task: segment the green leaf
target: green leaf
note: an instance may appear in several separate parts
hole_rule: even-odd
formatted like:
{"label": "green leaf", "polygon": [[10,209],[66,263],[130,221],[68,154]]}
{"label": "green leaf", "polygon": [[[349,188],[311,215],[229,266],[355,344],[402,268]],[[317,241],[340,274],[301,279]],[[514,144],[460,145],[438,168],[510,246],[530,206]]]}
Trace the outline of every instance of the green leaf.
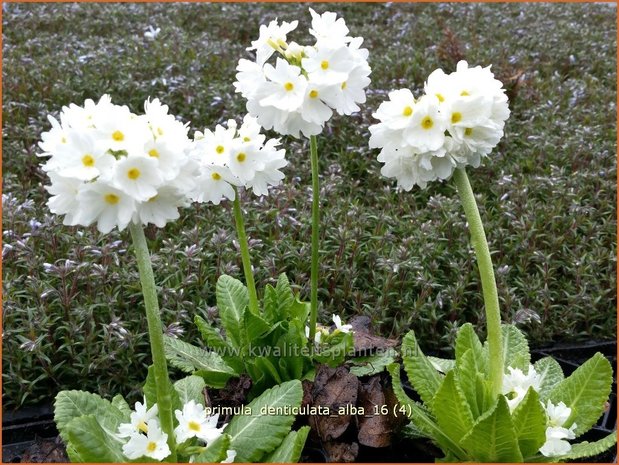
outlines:
{"label": "green leaf", "polygon": [[219,463],[227,458],[227,452],[230,448],[231,437],[227,434],[223,434],[209,445],[203,452],[194,458],[194,463]]}
{"label": "green leaf", "polygon": [[87,415],[92,415],[100,421],[103,428],[113,434],[117,433],[119,424],[129,420],[127,416],[110,402],[93,393],[81,391],[61,391],[56,397],[54,407],[54,419],[62,439],[68,440],[67,431],[67,425],[74,419]]}
{"label": "green leaf", "polygon": [[573,444],[570,453],[559,457],[553,457],[554,459],[565,460],[570,460],[595,456],[609,449],[617,443],[617,433],[616,431],[601,439],[592,443],[585,441],[577,444]]}
{"label": "green leaf", "polygon": [[291,431],[284,439],[277,449],[276,449],[262,460],[265,463],[295,463],[299,461],[300,457],[311,427],[305,426],[296,431]]}
{"label": "green leaf", "polygon": [[216,328],[212,327],[208,322],[198,315],[195,315],[194,322],[196,325],[206,346],[212,349],[217,352],[218,349],[223,349],[225,352],[230,347]]}
{"label": "green leaf", "polygon": [[469,460],[476,462],[522,462],[523,458],[520,452],[508,405],[504,396],[498,396],[498,401],[493,408],[480,417],[470,432],[462,438],[460,443],[467,451]]}
{"label": "green leaf", "polygon": [[561,367],[558,362],[551,357],[546,357],[539,360],[534,364],[534,368],[541,377],[540,387],[538,391],[542,402],[545,402],[549,395],[556,385],[564,379],[564,375]]}
{"label": "green leaf", "polygon": [[244,329],[248,343],[253,344],[271,331],[271,325],[260,316],[252,313],[247,306],[244,312]]}
{"label": "green leaf", "polygon": [[523,457],[529,457],[536,454],[539,449],[545,443],[546,437],[545,433],[547,424],[547,417],[544,408],[541,403],[539,395],[531,386],[521,402],[515,409],[512,415],[512,419],[520,450]]}
{"label": "green leaf", "polygon": [[491,394],[491,383],[482,373],[476,373],[476,385],[475,389],[477,400],[477,404],[480,414],[480,415],[490,409],[493,404],[493,398]]}
{"label": "green leaf", "polygon": [[214,388],[219,389],[224,387],[229,378],[238,376],[237,372],[225,362],[221,356],[213,352],[209,352],[205,350],[187,343],[175,338],[164,336],[164,346],[166,357],[171,365],[182,370],[183,372],[198,374],[203,377],[207,385]]}
{"label": "green leaf", "polygon": [[272,451],[280,444],[284,437],[288,434],[295,419],[293,414],[274,415],[262,409],[279,409],[300,407],[303,394],[302,386],[300,380],[292,380],[265,391],[262,395],[252,401],[248,405],[252,412],[250,416],[238,415],[233,418],[224,431],[231,436],[231,443],[230,448],[237,451],[236,462],[254,462],[259,460],[264,454]]}
{"label": "green leaf", "polygon": [[295,319],[302,322],[306,322],[309,315],[311,306],[309,302],[301,302],[297,297],[289,308],[290,320]]}
{"label": "green leaf", "polygon": [[193,399],[198,404],[205,405],[205,400],[203,391],[206,385],[203,379],[199,376],[191,375],[174,383],[174,389],[178,394],[180,402],[183,405]]}
{"label": "green leaf", "polygon": [[121,394],[117,394],[112,400],[112,405],[118,409],[123,415],[125,418],[129,418],[132,410],[128,403],[126,401]]}
{"label": "green leaf", "polygon": [[80,455],[76,451],[74,446],[69,442],[65,443],[66,448],[66,452],[69,459],[71,463],[83,463],[84,461]]}
{"label": "green leaf", "polygon": [[612,368],[609,362],[599,351],[590,359],[574,371],[572,375],[557,384],[548,397],[555,404],[563,402],[573,411],[563,427],[568,428],[574,423],[578,424],[575,430],[576,438],[590,429],[595,423],[603,412],[604,404],[607,400],[611,390],[612,380]]}
{"label": "green leaf", "polygon": [[97,418],[93,415],[84,415],[70,421],[66,426],[66,433],[68,441],[80,457],[85,462],[115,463],[128,461],[122,452],[122,446],[124,443],[121,439],[107,431],[101,426]]}
{"label": "green leaf", "polygon": [[454,369],[456,365],[456,360],[447,359],[431,356],[426,356],[434,368],[438,371],[444,374]]}
{"label": "green leaf", "polygon": [[473,359],[476,365],[476,372],[487,373],[487,355],[471,323],[465,323],[459,330],[456,338],[455,347],[455,354],[456,364],[458,364],[467,350],[471,350],[473,355]]}
{"label": "green leaf", "polygon": [[442,430],[436,423],[429,412],[422,406],[408,397],[402,387],[400,376],[400,364],[392,364],[386,367],[392,378],[392,386],[398,402],[414,425],[417,433],[431,439],[436,442],[445,454],[453,453],[458,459],[463,460],[466,456],[464,450],[446,434]]}
{"label": "green leaf", "polygon": [[350,373],[351,373],[358,377],[374,375],[384,371],[387,366],[395,362],[397,355],[397,350],[390,348],[385,351],[381,351],[373,355],[361,357],[357,357],[351,360],[354,365],[350,368]]}
{"label": "green leaf", "polygon": [[216,298],[222,324],[226,332],[228,338],[235,348],[239,348],[241,344],[241,326],[244,309],[248,306],[249,298],[247,288],[238,280],[226,275],[221,275],[218,280],[216,287]]}
{"label": "green leaf", "polygon": [[466,435],[473,426],[473,418],[470,408],[464,395],[455,382],[455,372],[451,371],[447,373],[441,386],[438,390],[434,398],[432,405],[432,409],[438,425],[445,434],[451,438],[454,442],[458,443],[462,437]]}
{"label": "green leaf", "polygon": [[477,375],[484,375],[478,372],[477,362],[475,359],[474,349],[468,349],[459,357],[458,364],[456,382],[463,394],[470,409],[473,419],[476,420],[484,411],[478,402],[478,395],[477,390],[478,386]]}
{"label": "green leaf", "polygon": [[443,380],[443,375],[437,372],[430,362],[425,356],[419,347],[415,338],[414,331],[410,331],[403,339],[401,351],[405,370],[412,385],[419,394],[424,403],[431,408],[433,399]]}
{"label": "green leaf", "polygon": [[518,368],[527,374],[530,364],[530,356],[528,344],[526,337],[519,329],[512,325],[504,324],[502,327],[504,358],[504,371],[507,372],[507,367]]}
{"label": "green leaf", "polygon": [[[154,371],[154,366],[150,365],[148,369],[148,373],[143,389],[144,396],[146,400],[146,404],[150,409],[157,401],[157,394]],[[168,384],[167,391],[169,392],[172,399],[172,409],[179,409],[183,408],[178,395],[172,383],[168,378],[167,383]]]}

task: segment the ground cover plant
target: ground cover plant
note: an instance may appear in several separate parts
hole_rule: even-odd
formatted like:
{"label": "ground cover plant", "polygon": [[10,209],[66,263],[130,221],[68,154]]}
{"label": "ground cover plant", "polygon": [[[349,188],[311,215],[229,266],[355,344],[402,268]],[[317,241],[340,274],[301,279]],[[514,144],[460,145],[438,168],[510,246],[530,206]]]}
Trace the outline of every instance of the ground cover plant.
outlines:
{"label": "ground cover plant", "polygon": [[[451,187],[442,184],[405,196],[390,190],[378,175],[380,167],[363,143],[371,111],[391,88],[420,85],[427,71],[455,57],[442,28],[449,26],[462,45],[460,51],[471,61],[493,63],[511,85],[513,108],[505,144],[494,151],[495,160],[477,175],[501,180],[480,187],[485,224],[496,234],[489,238],[496,265],[504,320],[517,320],[536,311],[543,323],[524,327],[537,343],[562,337],[614,337],[614,239],[615,171],[614,152],[614,87],[614,24],[605,5],[518,6],[348,5],[340,7],[351,28],[374,21],[393,30],[393,37],[364,31],[367,46],[373,47],[372,67],[377,70],[367,106],[358,117],[328,125],[329,137],[321,143],[324,258],[319,272],[328,286],[319,291],[325,318],[335,310],[369,315],[386,335],[414,327],[418,338],[445,350],[464,320],[484,326],[474,261],[466,249],[454,245],[467,231]],[[275,11],[266,6],[178,5],[172,20],[155,24],[163,29],[153,41],[127,25],[141,18],[145,28],[164,13],[157,5],[126,5],[124,16],[108,6],[87,6],[98,12],[89,27],[61,34],[69,23],[62,15],[84,19],[87,5],[41,6],[11,5],[5,9],[5,169],[3,226],[5,242],[4,308],[6,365],[5,406],[39,400],[77,374],[98,374],[92,388],[106,395],[136,386],[145,375],[144,362],[132,356],[145,353],[144,324],[133,310],[139,298],[135,268],[123,242],[100,238],[88,229],[82,238],[61,231],[58,221],[43,212],[45,194],[34,146],[50,112],[64,104],[108,92],[135,108],[148,96],[161,98],[199,128],[241,113],[244,105],[230,90],[235,64],[225,59],[234,50],[239,57],[258,25],[278,16],[300,17],[307,13],[290,4]],[[152,230],[156,274],[160,263],[164,317],[169,335],[194,334],[190,322],[196,312],[214,324],[218,318],[212,310],[217,275],[225,273],[240,277],[240,263],[229,226],[230,212],[201,208],[197,220],[213,226],[208,233],[182,221],[167,228],[164,236]],[[290,144],[290,182],[281,187],[274,204],[260,200],[247,201],[247,223],[258,283],[274,283],[281,272],[291,272],[290,281],[297,284],[309,282],[308,249],[285,246],[309,237],[308,160],[304,146]],[[553,24],[608,24],[565,42]],[[95,30],[100,38],[122,30],[129,45],[105,39],[102,50],[85,36]],[[62,73],[58,57],[81,71],[57,83]],[[463,26],[473,18],[493,32],[482,32]],[[525,38],[525,47],[509,48],[514,32]],[[35,23],[47,36],[24,37]],[[123,58],[113,64],[114,76],[101,73],[119,53]],[[226,21],[253,23],[244,28],[225,28]],[[403,46],[395,52],[390,47],[394,36]],[[208,12],[209,23],[198,21],[200,11]],[[410,61],[401,59],[404,50],[410,50]],[[295,289],[308,297],[309,286]],[[69,52],[66,42],[84,53]],[[554,37],[539,37],[542,30]],[[141,365],[142,376],[133,374]],[[68,358],[77,364],[60,363]]]}

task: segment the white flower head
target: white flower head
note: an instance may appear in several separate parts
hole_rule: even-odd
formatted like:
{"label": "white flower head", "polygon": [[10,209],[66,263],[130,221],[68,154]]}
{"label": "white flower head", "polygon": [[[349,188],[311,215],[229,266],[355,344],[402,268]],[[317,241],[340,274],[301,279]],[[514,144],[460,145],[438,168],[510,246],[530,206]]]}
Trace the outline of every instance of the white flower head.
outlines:
{"label": "white flower head", "polygon": [[286,42],[287,34],[295,29],[298,25],[298,21],[287,22],[283,21],[281,25],[279,25],[277,19],[272,21],[267,25],[261,25],[259,31],[259,37],[257,40],[253,41],[251,47],[248,47],[247,50],[256,50],[256,62],[260,65],[264,64],[276,50],[276,48],[284,48],[287,46]]}
{"label": "white flower head", "polygon": [[156,420],[158,413],[158,407],[156,403],[149,409],[147,409],[146,399],[144,397],[144,403],[136,402],[135,405],[135,409],[130,415],[130,423],[124,423],[119,426],[119,437],[129,437],[140,433],[148,433],[149,427],[149,423],[154,419]]}
{"label": "white flower head", "polygon": [[336,330],[338,330],[344,333],[348,333],[352,331],[352,325],[348,324],[342,324],[341,316],[333,314],[332,316],[332,320],[336,327]]}
{"label": "white flower head", "polygon": [[123,445],[122,449],[125,456],[132,460],[138,459],[142,457],[149,457],[160,461],[169,456],[171,452],[167,443],[167,434],[163,433],[159,426],[157,420],[153,419],[149,421],[148,432],[146,435],[140,433],[132,435],[127,443]]}
{"label": "white flower head", "polygon": [[191,400],[184,405],[182,410],[175,410],[175,415],[179,423],[174,432],[178,443],[181,443],[195,436],[209,445],[211,443],[222,435],[224,426],[217,428],[218,414],[211,416],[207,416],[205,409],[202,405]]}
{"label": "white flower head", "polygon": [[230,450],[227,451],[226,459],[225,459],[220,463],[233,463],[236,457],[237,453],[235,450],[230,449]]}
{"label": "white flower head", "polygon": [[542,455],[549,457],[564,455],[570,452],[571,448],[571,444],[567,441],[570,439],[575,439],[575,435],[574,430],[577,426],[574,424],[569,429],[562,427],[554,427],[550,426],[546,428],[546,441],[539,450]]}
{"label": "white flower head", "polygon": [[526,374],[521,370],[517,368],[508,367],[509,374],[504,374],[503,379],[502,393],[507,396],[507,401],[511,411],[513,411],[520,403],[524,398],[528,390],[532,387],[534,390],[539,391],[542,379],[541,375],[537,373],[533,366],[534,365],[529,365],[528,370]]}
{"label": "white flower head", "polygon": [[159,27],[155,28],[151,25],[149,25],[147,30],[144,33],[144,37],[149,40],[155,40],[159,34],[161,30]]}

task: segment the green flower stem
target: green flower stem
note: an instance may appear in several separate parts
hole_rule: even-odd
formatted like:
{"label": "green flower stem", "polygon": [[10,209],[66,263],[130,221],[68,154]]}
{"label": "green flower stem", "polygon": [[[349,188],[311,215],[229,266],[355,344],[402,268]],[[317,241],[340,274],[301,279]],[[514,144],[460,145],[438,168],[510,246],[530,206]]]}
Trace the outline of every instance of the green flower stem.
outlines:
{"label": "green flower stem", "polygon": [[498,295],[491,257],[480,215],[468,177],[464,168],[457,168],[454,174],[454,180],[461,199],[468,222],[473,246],[476,254],[481,280],[486,314],[486,318],[490,364],[490,378],[493,398],[501,393],[504,370],[501,324]]}
{"label": "green flower stem", "polygon": [[249,310],[257,316],[259,313],[259,307],[257,295],[250,258],[248,242],[245,230],[241,207],[240,204],[238,189],[234,187],[235,194],[234,205],[234,213],[236,228],[240,246],[243,268],[249,295]]}
{"label": "green flower stem", "polygon": [[319,182],[318,163],[317,142],[315,136],[310,136],[311,165],[312,179],[312,191],[313,195],[312,204],[312,226],[311,249],[311,276],[310,321],[309,326],[310,330],[309,337],[309,343],[311,348],[315,347],[313,343],[316,332],[318,305],[318,271],[319,249],[319,227],[320,215],[319,194],[320,189]]}
{"label": "green flower stem", "polygon": [[167,436],[167,442],[172,454],[166,458],[169,462],[177,462],[173,422],[172,401],[168,386],[170,385],[164,348],[163,331],[158,302],[155,283],[147,244],[142,224],[130,223],[129,227],[133,241],[137,260],[147,319],[151,351],[153,362],[159,418],[162,430]]}

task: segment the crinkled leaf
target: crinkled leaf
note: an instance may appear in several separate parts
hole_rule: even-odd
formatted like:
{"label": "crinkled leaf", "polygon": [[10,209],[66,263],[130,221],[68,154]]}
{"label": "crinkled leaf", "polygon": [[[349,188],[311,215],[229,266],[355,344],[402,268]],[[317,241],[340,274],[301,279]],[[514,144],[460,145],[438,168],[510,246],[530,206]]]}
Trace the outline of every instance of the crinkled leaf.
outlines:
{"label": "crinkled leaf", "polygon": [[467,434],[473,425],[473,418],[470,408],[464,395],[458,386],[455,380],[455,371],[452,370],[447,373],[441,386],[438,390],[434,398],[432,409],[438,425],[444,433],[457,443],[463,436]]}
{"label": "crinkled leaf", "polygon": [[227,452],[230,448],[231,437],[227,434],[224,434],[210,444],[208,446],[205,451],[195,457],[193,463],[219,463],[227,458]]}
{"label": "crinkled leaf", "polygon": [[541,376],[540,389],[538,390],[541,402],[545,402],[549,395],[556,385],[564,379],[564,375],[561,367],[558,362],[551,357],[546,357],[537,361],[534,365],[535,370]]}
{"label": "crinkled leaf", "polygon": [[425,356],[418,345],[413,331],[410,331],[403,339],[401,351],[405,370],[412,385],[419,394],[424,403],[431,408],[433,399],[443,380],[443,375],[437,372],[430,362]]}
{"label": "crinkled leaf", "polygon": [[238,375],[236,371],[225,362],[221,356],[213,352],[209,352],[203,349],[184,342],[175,338],[164,336],[164,346],[166,357],[171,365],[187,373],[193,373],[203,377],[208,386],[219,389],[224,387],[228,379]]}
{"label": "crinkled leaf", "polygon": [[67,431],[67,425],[74,419],[87,415],[92,415],[100,421],[103,428],[113,434],[117,432],[119,424],[129,420],[129,417],[116,407],[110,402],[93,393],[71,390],[73,391],[61,391],[56,397],[54,407],[54,419],[61,436],[65,441],[68,440]]}
{"label": "crinkled leaf", "polygon": [[228,338],[235,347],[240,347],[241,341],[241,328],[244,309],[248,306],[249,298],[247,288],[238,280],[226,275],[221,275],[217,281],[216,290],[217,305],[222,323]]}
{"label": "crinkled leaf", "polygon": [[309,302],[301,302],[298,297],[294,299],[292,304],[289,308],[290,318],[293,319],[304,322],[306,321],[310,312],[310,307],[311,307]]}
{"label": "crinkled leaf", "polygon": [[265,454],[274,450],[289,432],[295,418],[293,414],[285,415],[273,415],[260,410],[264,408],[290,408],[300,407],[303,394],[302,386],[300,380],[292,380],[267,390],[247,406],[253,411],[251,415],[236,415],[227,426],[225,432],[231,436],[230,448],[237,451],[236,462],[253,462],[258,460]]}
{"label": "crinkled leaf", "polygon": [[271,325],[260,316],[252,313],[247,306],[244,312],[244,329],[247,340],[250,345],[255,343],[271,331]]}
{"label": "crinkled leaf", "polygon": [[279,446],[271,453],[262,460],[265,463],[295,463],[299,461],[300,457],[311,427],[305,426],[296,431],[292,431],[287,435]]}
{"label": "crinkled leaf", "polygon": [[394,393],[399,404],[403,407],[407,415],[412,422],[417,433],[431,439],[438,444],[445,454],[451,453],[463,460],[466,456],[464,450],[447,435],[446,435],[436,423],[430,412],[425,409],[425,407],[410,399],[402,387],[400,376],[400,364],[391,364],[387,368],[392,378],[392,385]]}
{"label": "crinkled leaf", "polygon": [[523,458],[520,452],[508,405],[504,396],[498,396],[498,401],[493,408],[480,417],[470,432],[462,438],[460,443],[467,451],[470,460],[477,462],[522,462]]}
{"label": "crinkled leaf", "polygon": [[192,375],[175,382],[174,384],[174,388],[178,395],[181,404],[183,405],[192,400],[199,404],[205,405],[205,400],[203,391],[206,385],[205,380],[201,377]]}
{"label": "crinkled leaf", "polygon": [[123,415],[124,417],[129,418],[131,413],[131,408],[124,398],[121,394],[117,394],[112,400],[112,405],[118,409]]}
{"label": "crinkled leaf", "polygon": [[491,383],[482,373],[476,373],[476,384],[475,391],[477,399],[477,404],[480,414],[481,415],[491,408],[493,404],[493,400],[491,393]]}
{"label": "crinkled leaf", "polygon": [[577,444],[573,444],[570,453],[559,457],[555,457],[555,459],[564,460],[571,460],[594,456],[604,452],[614,446],[617,442],[617,433],[616,431],[597,441],[591,443],[586,441]]}
{"label": "crinkled leaf", "polygon": [[374,375],[384,371],[387,366],[395,362],[397,355],[397,351],[392,348],[388,348],[388,349],[369,356],[357,357],[350,361],[354,364],[350,369],[350,373],[351,373],[358,377]]}
{"label": "crinkled leaf", "polygon": [[611,391],[612,379],[612,368],[609,361],[599,352],[574,371],[572,375],[557,384],[548,397],[555,404],[562,402],[572,409],[572,413],[564,425],[567,429],[574,423],[578,424],[575,430],[576,438],[590,429],[595,423],[603,412],[605,403]]}
{"label": "crinkled leaf", "polygon": [[208,322],[198,315],[195,315],[194,321],[201,335],[204,342],[207,347],[217,351],[217,349],[223,349],[225,350],[229,348],[228,344],[224,339],[218,330],[212,326]]}
{"label": "crinkled leaf", "polygon": [[473,349],[467,349],[459,358],[457,372],[456,382],[465,398],[471,413],[474,421],[483,413],[483,409],[479,406],[477,389],[478,385],[477,379],[478,372],[477,362],[475,359],[475,354]]}
{"label": "crinkled leaf", "polygon": [[530,354],[527,340],[524,334],[517,328],[513,325],[505,324],[502,327],[503,344],[504,354],[504,361],[505,371],[507,371],[507,367],[518,368],[527,374],[530,363]]}
{"label": "crinkled leaf", "polygon": [[471,323],[465,323],[459,330],[456,338],[455,347],[455,354],[456,364],[459,364],[462,357],[467,350],[471,350],[473,354],[473,359],[476,364],[476,369],[478,372],[485,373],[487,372],[487,355]]}
{"label": "crinkled leaf", "polygon": [[83,461],[88,462],[111,463],[126,462],[127,459],[122,452],[122,446],[125,442],[114,434],[103,428],[99,422],[102,419],[97,419],[94,415],[90,414],[75,418],[66,425],[66,434],[68,441]]}
{"label": "crinkled leaf", "polygon": [[524,458],[535,455],[545,442],[546,438],[545,434],[547,423],[547,417],[544,409],[540,401],[539,394],[531,387],[521,402],[515,409],[512,415],[512,419],[520,450]]}

